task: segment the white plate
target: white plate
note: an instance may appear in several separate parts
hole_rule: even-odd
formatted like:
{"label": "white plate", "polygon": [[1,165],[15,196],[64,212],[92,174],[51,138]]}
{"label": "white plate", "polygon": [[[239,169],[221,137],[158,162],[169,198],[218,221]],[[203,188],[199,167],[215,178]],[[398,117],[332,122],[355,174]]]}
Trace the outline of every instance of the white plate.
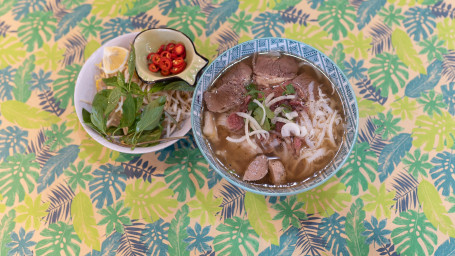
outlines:
{"label": "white plate", "polygon": [[[91,105],[84,102],[92,102],[96,93],[95,78],[100,72],[96,65],[102,61],[104,47],[109,46],[120,46],[129,49],[131,44],[138,33],[136,32],[131,33],[120,36],[109,41],[96,50],[87,60],[83,66],[78,76],[75,87],[74,98],[74,103],[77,116],[82,125],[89,135],[99,143],[108,148],[120,152],[134,154],[140,154],[154,152],[165,148],[177,142],[177,140],[165,142],[151,147],[137,147],[133,150],[129,147],[119,146],[108,141],[101,136],[99,134],[83,123],[82,114],[82,108],[84,108],[91,112]],[[181,129],[174,132],[171,136],[176,137],[184,136],[191,128],[191,121],[189,116],[184,122]]]}

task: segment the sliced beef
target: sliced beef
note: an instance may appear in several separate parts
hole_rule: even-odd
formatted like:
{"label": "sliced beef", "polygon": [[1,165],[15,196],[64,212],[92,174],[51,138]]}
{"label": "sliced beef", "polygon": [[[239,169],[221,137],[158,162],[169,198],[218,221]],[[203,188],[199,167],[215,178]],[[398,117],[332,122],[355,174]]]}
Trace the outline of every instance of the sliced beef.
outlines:
{"label": "sliced beef", "polygon": [[204,99],[206,103],[208,110],[213,112],[222,113],[230,110],[240,105],[244,102],[246,91],[245,86],[251,81],[252,69],[247,65],[243,63],[240,63],[232,67],[229,71],[219,78],[215,85],[215,89],[208,91],[204,92]]}
{"label": "sliced beef", "polygon": [[309,93],[308,86],[312,81],[314,81],[313,92],[316,98],[317,94],[318,96],[317,87],[317,81],[311,75],[304,73],[303,73],[291,80],[291,83],[294,87],[297,94],[303,101],[308,101],[309,97]]}
{"label": "sliced beef", "polygon": [[256,181],[262,179],[268,172],[268,161],[265,155],[259,155],[249,164],[247,169],[244,174],[243,179],[243,180],[248,181]]}
{"label": "sliced beef", "polygon": [[231,113],[228,117],[227,119],[227,123],[229,130],[234,131],[238,131],[244,128],[244,119],[236,114],[237,113]]}
{"label": "sliced beef", "polygon": [[269,168],[270,172],[270,176],[272,180],[272,182],[276,185],[284,184],[286,180],[286,172],[284,166],[280,160],[270,160],[268,163]]}
{"label": "sliced beef", "polygon": [[280,57],[269,56],[260,54],[255,59],[253,70],[255,83],[259,85],[266,86],[277,84],[293,79],[297,75],[298,69],[298,65],[297,61],[293,58],[285,55]]}

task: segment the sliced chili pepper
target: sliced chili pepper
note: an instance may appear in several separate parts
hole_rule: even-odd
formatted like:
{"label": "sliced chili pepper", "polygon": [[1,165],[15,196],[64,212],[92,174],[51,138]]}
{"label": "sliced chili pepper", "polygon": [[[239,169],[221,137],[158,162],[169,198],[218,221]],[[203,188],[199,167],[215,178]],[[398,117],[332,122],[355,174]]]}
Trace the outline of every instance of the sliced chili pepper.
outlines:
{"label": "sliced chili pepper", "polygon": [[160,68],[156,65],[154,63],[150,63],[148,67],[151,72],[156,72],[160,71]]}
{"label": "sliced chili pepper", "polygon": [[159,65],[161,58],[161,56],[157,53],[152,56],[152,61],[155,65]]}
{"label": "sliced chili pepper", "polygon": [[160,54],[165,50],[165,45],[163,45],[165,44],[161,45],[159,49],[159,50],[155,53]]}
{"label": "sliced chili pepper", "polygon": [[184,64],[185,62],[183,58],[182,57],[178,57],[172,60],[172,66],[174,67],[178,67]]}
{"label": "sliced chili pepper", "polygon": [[167,58],[161,58],[161,60],[159,64],[160,69],[164,70],[168,70],[172,67],[172,63],[171,59]]}
{"label": "sliced chili pepper", "polygon": [[160,55],[162,58],[166,58],[171,59],[171,53],[168,51],[163,51]]}
{"label": "sliced chili pepper", "polygon": [[155,53],[153,52],[149,53],[147,56],[147,60],[151,61],[152,58]]}
{"label": "sliced chili pepper", "polygon": [[182,55],[185,51],[185,47],[181,44],[180,43],[176,45],[174,49],[174,52],[178,55]]}
{"label": "sliced chili pepper", "polygon": [[175,59],[179,57],[173,50],[171,53],[171,59]]}
{"label": "sliced chili pepper", "polygon": [[168,76],[170,74],[170,70],[161,70],[160,72],[162,76]]}
{"label": "sliced chili pepper", "polygon": [[182,62],[184,63],[181,66],[173,67],[170,69],[170,71],[172,74],[176,74],[180,73],[184,70],[186,66],[186,62]]}
{"label": "sliced chili pepper", "polygon": [[174,43],[169,43],[166,48],[166,50],[170,52],[174,49],[175,45]]}

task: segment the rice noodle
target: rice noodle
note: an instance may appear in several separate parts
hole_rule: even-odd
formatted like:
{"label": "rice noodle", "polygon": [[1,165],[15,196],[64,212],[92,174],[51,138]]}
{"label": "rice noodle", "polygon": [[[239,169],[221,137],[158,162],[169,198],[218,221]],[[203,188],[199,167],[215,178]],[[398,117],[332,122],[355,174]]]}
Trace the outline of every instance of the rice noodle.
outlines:
{"label": "rice noodle", "polygon": [[257,147],[257,145],[251,141],[249,133],[249,120],[250,119],[246,118],[245,125],[245,137],[247,141],[248,144],[254,149],[258,148]]}
{"label": "rice noodle", "polygon": [[294,99],[296,98],[296,95],[287,95],[283,96],[280,96],[276,98],[275,98],[266,104],[267,107],[269,107],[278,102],[283,100]]}
{"label": "rice noodle", "polygon": [[266,106],[268,102],[272,99],[273,99],[274,95],[274,93],[270,93],[266,98],[264,101],[264,103]]}
{"label": "rice noodle", "polygon": [[336,143],[334,139],[333,132],[333,127],[335,119],[337,113],[336,109],[335,111],[331,117],[328,126],[327,133],[329,140],[332,144],[334,146],[336,146]]}
{"label": "rice noodle", "polygon": [[[227,140],[231,142],[238,143],[243,142],[246,138],[246,136],[243,136],[239,138],[233,138],[229,136],[227,136],[226,139]],[[250,136],[261,134],[265,134],[268,138],[270,133],[264,130],[257,130],[250,133],[249,132],[249,136]]]}
{"label": "rice noodle", "polygon": [[242,117],[250,121],[251,122],[251,126],[253,129],[254,130],[260,130],[261,128],[261,127],[257,122],[251,115],[251,110],[249,114],[248,114],[241,112],[235,112],[238,116]]}
{"label": "rice noodle", "polygon": [[313,91],[314,87],[314,81],[312,81],[308,86],[309,95],[309,99],[310,101],[314,101],[315,100]]}
{"label": "rice noodle", "polygon": [[293,123],[293,122],[287,119],[280,117],[276,117],[271,120],[272,124],[275,124],[277,122],[289,123]]}
{"label": "rice noodle", "polygon": [[263,115],[260,123],[261,126],[264,124],[266,116],[266,111],[264,106],[256,99],[254,99],[253,102],[257,104],[262,110],[263,111]]}

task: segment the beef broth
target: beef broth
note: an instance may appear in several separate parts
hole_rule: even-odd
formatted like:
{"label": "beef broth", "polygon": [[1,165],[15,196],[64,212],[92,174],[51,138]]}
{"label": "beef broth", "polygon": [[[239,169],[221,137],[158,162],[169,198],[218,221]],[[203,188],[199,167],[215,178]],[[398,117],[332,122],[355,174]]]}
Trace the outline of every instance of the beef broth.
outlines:
{"label": "beef broth", "polygon": [[[204,95],[205,105],[202,112],[210,112],[211,122],[205,120],[208,115],[203,115],[204,133],[207,143],[224,167],[242,179],[259,186],[275,187],[292,186],[316,176],[328,166],[336,155],[343,141],[345,130],[344,111],[340,97],[326,76],[307,61],[287,54],[261,54],[257,56],[251,55],[223,70]],[[244,175],[254,160],[268,158],[268,165],[261,162],[261,166],[266,166],[265,175]],[[211,95],[224,86],[229,86],[230,90],[225,91],[223,97],[230,100],[221,100],[206,99],[207,95]],[[266,68],[265,63],[278,66],[281,70]],[[257,108],[266,109],[267,116]],[[210,111],[215,104],[216,111]],[[268,123],[261,124],[265,118]],[[257,181],[250,177],[258,177]],[[262,113],[262,118],[256,112]],[[210,128],[211,132],[205,132]]]}

